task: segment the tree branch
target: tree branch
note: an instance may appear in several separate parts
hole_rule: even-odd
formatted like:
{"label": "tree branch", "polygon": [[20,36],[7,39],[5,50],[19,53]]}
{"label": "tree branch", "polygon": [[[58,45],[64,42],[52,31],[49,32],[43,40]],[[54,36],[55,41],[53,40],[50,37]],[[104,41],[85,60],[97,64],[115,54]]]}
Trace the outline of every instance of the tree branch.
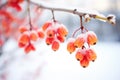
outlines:
{"label": "tree branch", "polygon": [[100,20],[111,23],[111,24],[115,24],[115,16],[113,15],[109,15],[106,17],[103,15],[97,12],[93,11],[86,10],[86,11],[83,9],[69,9],[65,7],[61,6],[63,7],[56,7],[58,6],[53,4],[42,2],[43,1],[30,0],[31,3],[38,6],[40,8],[46,9],[54,11],[60,11],[74,14],[79,16],[83,16],[84,18],[85,15],[89,15],[91,19],[92,18],[99,20]]}

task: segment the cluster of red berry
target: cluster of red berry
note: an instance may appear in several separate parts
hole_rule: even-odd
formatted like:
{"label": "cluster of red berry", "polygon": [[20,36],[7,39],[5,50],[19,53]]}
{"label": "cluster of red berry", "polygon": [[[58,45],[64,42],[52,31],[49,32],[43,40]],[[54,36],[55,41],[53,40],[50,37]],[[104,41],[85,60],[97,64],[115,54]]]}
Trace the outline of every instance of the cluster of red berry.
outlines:
{"label": "cluster of red berry", "polygon": [[[89,65],[89,61],[94,61],[96,58],[97,57],[95,51],[93,49],[92,50],[90,46],[93,45],[95,45],[97,41],[97,37],[95,33],[92,31],[88,31],[79,35],[78,36],[76,39],[72,38],[70,39],[67,45],[67,50],[71,53],[75,51],[76,51],[76,58],[79,62],[80,61],[81,66],[85,68],[86,67]],[[85,43],[86,45],[86,42],[88,46],[86,47]],[[77,52],[76,50],[77,48]]]}
{"label": "cluster of red berry", "polygon": [[20,33],[22,33],[19,39],[18,44],[20,48],[26,48],[23,50],[27,53],[29,53],[31,51],[35,51],[35,48],[33,44],[36,40],[37,41],[38,38],[42,38],[40,39],[44,38],[44,34],[42,30],[40,29],[35,30],[34,28],[34,30],[30,30],[25,27],[20,27],[19,29]]}
{"label": "cluster of red berry", "polygon": [[43,30],[46,34],[45,33],[46,37],[45,40],[47,45],[51,45],[52,50],[56,51],[57,50],[59,49],[60,45],[61,42],[62,44],[65,40],[65,36],[66,37],[68,33],[67,29],[64,25],[59,23],[60,22],[54,21],[48,21],[44,24],[43,24],[42,28]]}
{"label": "cluster of red berry", "polygon": [[19,11],[22,10],[20,4],[18,3],[21,3],[25,0],[8,0],[8,6],[12,7]]}

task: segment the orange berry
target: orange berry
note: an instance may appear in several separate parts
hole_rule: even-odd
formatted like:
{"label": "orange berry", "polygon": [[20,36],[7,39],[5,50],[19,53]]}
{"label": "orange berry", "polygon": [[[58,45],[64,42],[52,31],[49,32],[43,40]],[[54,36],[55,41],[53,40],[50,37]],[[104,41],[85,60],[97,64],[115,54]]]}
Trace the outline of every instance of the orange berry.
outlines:
{"label": "orange berry", "polygon": [[60,41],[54,40],[52,44],[52,50],[57,51],[58,50],[60,45],[59,42]]}
{"label": "orange berry", "polygon": [[65,37],[58,35],[57,34],[57,39],[61,42],[63,43],[65,41]]}
{"label": "orange berry", "polygon": [[55,38],[51,38],[47,37],[46,40],[45,40],[47,45],[53,44],[52,43],[54,39]]}
{"label": "orange berry", "polygon": [[98,39],[97,38],[96,34],[92,31],[89,31],[86,33],[87,37],[87,43],[91,45],[95,45]]}
{"label": "orange berry", "polygon": [[85,37],[84,39],[85,35],[84,34],[80,34],[80,36],[78,36],[74,43],[75,47],[77,48],[81,48],[83,46],[85,42]]}
{"label": "orange berry", "polygon": [[37,33],[35,31],[31,31],[30,34],[30,40],[36,41],[38,38]]}
{"label": "orange berry", "polygon": [[1,38],[0,41],[0,48],[4,43],[4,42]]}
{"label": "orange berry", "polygon": [[20,48],[26,47],[25,46],[25,44],[19,42],[18,45]]}
{"label": "orange berry", "polygon": [[19,29],[20,33],[22,33],[26,31],[28,31],[27,27],[20,27]]}
{"label": "orange berry", "polygon": [[51,28],[47,29],[47,36],[50,37],[54,37],[55,35],[55,30]]}
{"label": "orange berry", "polygon": [[95,61],[97,57],[96,52],[92,49],[90,48],[86,50],[86,54],[87,58],[89,61],[93,61],[94,62]]}
{"label": "orange berry", "polygon": [[23,33],[20,37],[18,42],[23,45],[26,45],[30,40],[29,35],[27,33]]}
{"label": "orange berry", "polygon": [[67,36],[68,32],[68,31],[64,25],[60,25],[57,29],[57,33],[61,36],[65,36],[63,37]]}
{"label": "orange berry", "polygon": [[68,42],[67,47],[68,52],[70,52],[70,54],[75,51],[76,47],[75,49],[74,43],[74,39],[72,39]]}
{"label": "orange berry", "polygon": [[33,50],[34,52],[35,50],[35,48],[30,42],[25,48],[24,50],[26,54]]}
{"label": "orange berry", "polygon": [[45,22],[42,27],[43,31],[45,31],[48,27],[52,26],[52,22],[50,21],[46,22]]}
{"label": "orange berry", "polygon": [[79,49],[76,53],[76,55],[75,56],[78,61],[84,60],[83,59],[85,54],[83,53],[86,52],[82,49]]}
{"label": "orange berry", "polygon": [[85,55],[84,58],[80,61],[80,65],[84,68],[85,68],[89,65],[89,61]]}
{"label": "orange berry", "polygon": [[38,33],[37,31],[39,38],[44,38],[45,36],[43,31],[42,30],[38,30]]}

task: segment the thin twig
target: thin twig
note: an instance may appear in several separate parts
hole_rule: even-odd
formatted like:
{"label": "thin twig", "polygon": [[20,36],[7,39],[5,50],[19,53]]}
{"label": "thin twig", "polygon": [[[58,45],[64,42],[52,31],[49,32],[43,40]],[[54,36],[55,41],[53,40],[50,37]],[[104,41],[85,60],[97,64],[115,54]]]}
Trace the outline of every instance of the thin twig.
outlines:
{"label": "thin twig", "polygon": [[0,4],[0,9],[1,9],[8,4],[7,3],[6,1],[5,4],[4,2],[1,6]]}
{"label": "thin twig", "polygon": [[72,35],[73,39],[74,38],[75,34],[82,28],[80,27],[77,29],[76,29]]}
{"label": "thin twig", "polygon": [[30,0],[27,0],[28,4],[28,14],[29,20],[30,30],[32,30],[32,24],[31,19],[30,8]]}
{"label": "thin twig", "polygon": [[[55,6],[51,7],[49,6],[39,2],[38,4],[36,1],[30,0],[31,4],[37,5],[39,8],[50,10],[56,11],[60,11],[74,14],[80,16],[84,16],[86,14],[90,15],[91,18],[97,19],[103,21],[101,20],[106,21],[108,21],[107,17],[106,17],[96,14],[85,12],[79,11],[76,9],[68,9],[66,8],[54,7]],[[51,5],[52,5],[52,4],[51,3]]]}

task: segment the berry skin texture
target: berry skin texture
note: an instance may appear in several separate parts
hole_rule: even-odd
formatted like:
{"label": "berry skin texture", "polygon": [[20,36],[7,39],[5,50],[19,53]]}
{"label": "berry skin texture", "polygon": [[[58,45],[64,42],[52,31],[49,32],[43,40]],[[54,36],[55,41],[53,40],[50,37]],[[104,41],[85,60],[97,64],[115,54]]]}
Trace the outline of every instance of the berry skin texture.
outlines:
{"label": "berry skin texture", "polygon": [[30,34],[30,40],[35,41],[37,41],[38,37],[36,32],[35,31],[31,31]]}
{"label": "berry skin texture", "polygon": [[68,52],[70,52],[70,54],[76,50],[74,49],[76,49],[74,44],[74,40],[72,40],[68,42],[67,47]]}
{"label": "berry skin texture", "polygon": [[26,44],[20,43],[19,41],[18,46],[21,48],[25,47]]}
{"label": "berry skin texture", "polygon": [[57,51],[58,50],[60,45],[58,41],[56,40],[54,40],[52,44],[52,49],[53,51]]}
{"label": "berry skin texture", "polygon": [[43,39],[45,36],[44,32],[41,30],[39,30],[37,31],[38,37]]}
{"label": "berry skin texture", "polygon": [[52,26],[52,22],[51,21],[47,21],[49,22],[44,23],[42,27],[43,31],[45,31],[48,27]]}
{"label": "berry skin texture", "polygon": [[29,30],[25,27],[20,27],[19,30],[20,33],[22,33],[26,31],[27,31]]}
{"label": "berry skin texture", "polygon": [[96,35],[93,31],[89,31],[86,33],[87,37],[87,43],[90,45],[95,45],[98,40]]}
{"label": "berry skin texture", "polygon": [[50,38],[48,36],[45,40],[47,45],[51,45],[54,40],[54,38]]}
{"label": "berry skin texture", "polygon": [[35,51],[35,48],[30,42],[25,48],[24,50],[27,55],[30,51]]}
{"label": "berry skin texture", "polygon": [[85,55],[84,58],[80,61],[80,65],[84,68],[88,67],[89,63],[89,61]]}
{"label": "berry skin texture", "polygon": [[20,45],[18,46],[22,45],[26,45],[30,40],[29,35],[25,33],[23,33],[20,37],[19,41],[18,41]]}
{"label": "berry skin texture", "polygon": [[78,61],[79,61],[83,60],[84,56],[85,55],[83,50],[81,49],[79,49],[76,53],[76,55],[75,56]]}
{"label": "berry skin texture", "polygon": [[55,37],[55,30],[50,28],[47,30],[47,36],[53,38],[51,37]]}
{"label": "berry skin texture", "polygon": [[65,37],[58,35],[57,34],[57,39],[62,43],[65,41]]}
{"label": "berry skin texture", "polygon": [[65,29],[64,25],[60,25],[60,27],[58,27],[57,32],[60,36],[65,36],[63,37],[67,36],[68,32],[66,28]]}
{"label": "berry skin texture", "polygon": [[95,61],[97,57],[96,52],[92,49],[90,48],[86,50],[86,54],[87,58],[89,61],[93,61],[94,62]]}
{"label": "berry skin texture", "polygon": [[74,43],[74,44],[76,48],[80,48],[84,45],[85,41],[84,34],[80,34],[80,36],[78,36]]}

